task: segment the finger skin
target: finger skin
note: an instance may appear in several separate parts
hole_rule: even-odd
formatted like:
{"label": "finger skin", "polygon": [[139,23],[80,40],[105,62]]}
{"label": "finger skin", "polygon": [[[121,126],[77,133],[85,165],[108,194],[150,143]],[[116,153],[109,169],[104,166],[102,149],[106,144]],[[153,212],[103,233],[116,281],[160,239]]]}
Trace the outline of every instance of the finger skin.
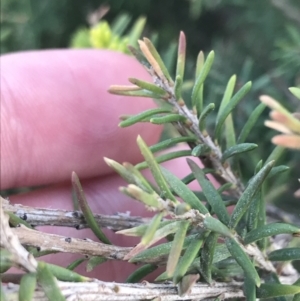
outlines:
{"label": "finger skin", "polygon": [[0,57],[1,71],[1,189],[24,186],[41,185],[68,180],[72,171],[76,171],[80,178],[86,178],[106,174],[111,171],[103,161],[104,156],[121,161],[137,162],[142,159],[136,144],[136,137],[140,132],[149,145],[156,142],[161,132],[161,127],[144,124],[140,124],[124,129],[118,128],[119,116],[123,114],[134,114],[156,106],[151,99],[132,98],[112,95],[106,91],[111,84],[128,84],[127,78],[132,76],[151,81],[143,68],[132,57],[116,52],[93,50],[54,50],[19,53]]}

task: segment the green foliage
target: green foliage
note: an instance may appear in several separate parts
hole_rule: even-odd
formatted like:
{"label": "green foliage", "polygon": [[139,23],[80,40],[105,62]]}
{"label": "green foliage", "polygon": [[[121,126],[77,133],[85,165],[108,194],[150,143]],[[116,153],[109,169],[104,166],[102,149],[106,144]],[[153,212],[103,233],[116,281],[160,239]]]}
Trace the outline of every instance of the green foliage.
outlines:
{"label": "green foliage", "polygon": [[[193,267],[198,254],[200,258],[200,264],[196,270],[207,283],[211,283],[216,276],[224,280],[233,275],[242,274],[246,282],[245,293],[250,300],[254,300],[258,297],[278,297],[299,291],[294,287],[280,284],[260,284],[266,280],[260,270],[265,270],[268,274],[276,269],[269,261],[273,258],[280,260],[294,260],[299,258],[299,248],[278,250],[270,253],[270,257],[260,251],[271,243],[270,238],[283,233],[299,236],[300,228],[294,225],[282,223],[265,224],[267,220],[264,199],[265,188],[264,184],[266,180],[275,177],[287,170],[287,166],[274,166],[276,161],[282,154],[282,148],[275,148],[265,163],[261,159],[255,168],[255,175],[244,183],[236,176],[244,172],[239,169],[239,158],[243,153],[255,150],[260,145],[244,142],[255,125],[265,106],[264,104],[258,106],[250,117],[254,119],[246,122],[245,126],[236,142],[233,118],[236,107],[251,89],[251,83],[245,84],[237,93],[232,96],[236,79],[235,75],[230,79],[217,115],[215,128],[211,138],[203,121],[208,114],[215,106],[214,104],[204,105],[201,91],[205,86],[205,79],[209,74],[214,58],[214,52],[210,53],[205,61],[201,53],[197,69],[195,83],[191,94],[193,111],[188,108],[182,94],[181,79],[184,71],[185,53],[185,34],[180,33],[178,50],[177,69],[175,84],[157,52],[148,40],[140,41],[140,49],[149,65],[147,70],[155,70],[155,85],[169,94],[167,98],[161,90],[160,100],[172,105],[177,113],[162,111],[164,117],[152,117],[146,121],[147,112],[129,118],[137,122],[152,122],[154,118],[165,120],[173,124],[182,138],[171,138],[155,147],[148,148],[139,136],[138,141],[139,146],[146,161],[137,165],[138,169],[149,167],[161,191],[160,194],[163,204],[157,211],[181,221],[173,231],[175,235],[172,242],[160,245],[147,250],[138,246],[130,256],[132,262],[145,261],[168,254],[166,271],[155,280],[159,281],[171,279],[180,286],[184,283],[189,290],[197,280],[188,276]],[[159,163],[179,157],[180,151],[175,155],[169,154],[154,157],[153,152],[182,141],[185,137],[192,151],[182,151],[182,156],[192,156],[203,159],[204,169],[188,158],[187,162],[192,172],[181,180],[165,168],[158,166]],[[156,215],[149,225],[144,235],[151,232],[151,237],[166,235],[170,232],[159,226],[161,216]],[[223,258],[227,262],[224,273],[220,272],[220,262],[214,261],[217,251],[221,245],[219,238],[225,241],[227,255]],[[223,185],[217,190],[206,176],[204,170],[211,166],[217,178]],[[231,198],[236,198],[232,212],[228,213],[222,192],[225,190]],[[186,185],[196,179],[203,191],[197,195]],[[111,86],[110,92],[123,95],[128,95],[126,86]],[[195,236],[189,244],[188,239],[193,236],[189,234],[193,227],[201,227],[203,235]],[[151,84],[142,84],[146,94],[154,93],[155,89]],[[133,54],[143,63],[139,50],[134,50]],[[174,207],[169,205],[179,202],[178,196],[183,203]],[[123,234],[130,234],[130,230],[124,230]],[[299,90],[291,90],[297,94]],[[176,83],[180,77],[180,84]],[[252,249],[247,248],[250,243]],[[226,143],[222,144],[225,137]],[[176,115],[183,118],[175,118]]]}

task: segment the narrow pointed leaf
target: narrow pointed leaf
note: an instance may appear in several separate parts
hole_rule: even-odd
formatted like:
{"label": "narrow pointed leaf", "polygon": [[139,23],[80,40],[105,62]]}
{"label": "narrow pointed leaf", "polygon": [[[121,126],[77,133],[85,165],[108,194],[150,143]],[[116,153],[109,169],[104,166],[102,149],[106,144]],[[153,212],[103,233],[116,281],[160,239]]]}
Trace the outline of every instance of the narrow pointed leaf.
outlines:
{"label": "narrow pointed leaf", "polygon": [[103,257],[97,256],[92,256],[88,261],[86,265],[86,270],[87,272],[91,272],[94,268],[103,263],[107,261],[107,259]]}
{"label": "narrow pointed leaf", "polygon": [[72,271],[87,259],[85,258],[80,258],[76,260],[69,264],[66,268],[67,269]]}
{"label": "narrow pointed leaf", "polygon": [[186,117],[183,116],[178,114],[167,114],[167,115],[160,117],[152,117],[150,120],[151,123],[156,124],[162,124],[174,122],[185,122],[187,120]]}
{"label": "narrow pointed leaf", "polygon": [[173,278],[173,282],[176,284],[181,280],[188,270],[188,269],[194,260],[197,256],[200,249],[203,243],[203,237],[205,235],[199,235],[190,243],[186,250],[184,254],[180,259],[176,268]]}
{"label": "narrow pointed leaf", "polygon": [[199,128],[202,132],[205,128],[205,121],[207,116],[215,109],[215,104],[213,103],[208,104],[205,108],[204,108],[199,117]]}
{"label": "narrow pointed leaf", "polygon": [[192,91],[192,95],[191,96],[193,105],[194,104],[196,104],[196,99],[201,87],[205,80],[212,66],[214,59],[214,53],[212,50],[207,57],[203,66],[200,71],[195,83],[194,87]]}
{"label": "narrow pointed leaf", "polygon": [[298,234],[298,236],[300,232],[300,228],[290,224],[282,223],[272,223],[260,227],[249,232],[246,236],[244,240],[245,244],[248,244],[254,242],[263,238],[280,234]]}
{"label": "narrow pointed leaf", "polygon": [[[143,224],[141,225],[133,228],[121,230],[116,232],[116,234],[122,234],[128,236],[143,236],[145,233],[148,227],[148,224]],[[159,224],[158,229],[159,229],[171,223],[173,223],[173,220],[165,220],[167,221],[163,221]]]}
{"label": "narrow pointed leaf", "polygon": [[9,217],[9,222],[11,226],[16,227],[21,224],[31,229],[33,229],[33,227],[27,222],[23,219],[22,219],[13,213],[9,211],[5,211],[5,212]]}
{"label": "narrow pointed leaf", "polygon": [[57,284],[57,280],[56,279],[50,271],[48,267],[49,266],[42,262],[39,262],[38,267],[37,274],[38,282],[42,287],[49,301],[66,301],[65,297],[62,294]]}
{"label": "narrow pointed leaf", "polygon": [[[192,100],[192,104],[193,110],[197,115],[199,117],[202,111],[203,105],[203,85],[202,83],[198,92]],[[201,51],[200,51],[197,58],[196,69],[195,75],[195,79],[197,79],[203,67],[204,63],[204,53]]]}
{"label": "narrow pointed leaf", "polygon": [[74,171],[72,174],[72,182],[73,188],[76,194],[80,208],[81,209],[84,216],[88,225],[96,236],[100,239],[99,240],[106,244],[111,244],[107,237],[105,235],[100,228],[96,221],[90,208],[88,204],[84,193],[78,177]]}
{"label": "narrow pointed leaf", "polygon": [[244,293],[245,296],[247,301],[256,301],[256,287],[254,281],[246,276],[244,281],[244,285],[243,289]]}
{"label": "narrow pointed leaf", "polygon": [[136,185],[147,192],[151,192],[150,193],[154,191],[153,189],[146,180],[137,169],[133,168],[135,167],[128,163],[125,163],[122,165],[115,161],[104,157],[104,161],[105,161],[107,165],[117,172],[124,180],[130,184],[134,184]]}
{"label": "narrow pointed leaf", "polygon": [[228,116],[234,109],[246,94],[250,91],[251,87],[251,82],[248,82],[234,95],[230,101],[224,108],[220,113],[216,120],[215,137],[217,139],[219,139],[222,127],[225,121]]}
{"label": "narrow pointed leaf", "polygon": [[124,32],[128,26],[132,18],[127,14],[121,14],[113,21],[110,27],[111,27],[112,32],[116,35],[122,36]]}
{"label": "narrow pointed leaf", "polygon": [[289,89],[292,94],[299,99],[300,99],[300,88],[294,87],[290,87]]}
{"label": "narrow pointed leaf", "polygon": [[171,83],[173,82],[169,73],[167,69],[160,56],[155,47],[149,39],[145,38],[144,37],[144,42],[146,45],[148,49],[152,55],[159,66],[168,82]]}
{"label": "narrow pointed leaf", "polygon": [[147,180],[137,168],[131,164],[127,162],[125,162],[122,164],[126,169],[126,170],[132,175],[134,179],[134,183],[131,183],[136,185],[145,191],[151,193],[155,192],[154,191],[158,193],[158,189],[151,183]]}
{"label": "narrow pointed leaf", "polygon": [[164,207],[162,205],[159,201],[158,198],[159,198],[157,194],[155,192],[151,193],[151,194],[144,191],[138,187],[132,184],[129,184],[127,188],[121,187],[118,189],[122,192],[126,194],[148,206],[156,208],[160,210]]}
{"label": "narrow pointed leaf", "polygon": [[266,165],[249,181],[248,185],[237,203],[235,207],[231,216],[230,222],[230,226],[231,228],[235,228],[240,220],[248,209],[256,193],[260,188],[263,182],[269,173],[272,168],[274,164],[273,160]]}
{"label": "narrow pointed leaf", "polygon": [[201,249],[200,264],[200,268],[201,274],[204,278],[207,283],[211,284],[212,280],[212,265],[214,254],[214,252],[219,234],[214,232],[211,232],[206,239],[203,248]]}
{"label": "narrow pointed leaf", "polygon": [[209,154],[211,150],[208,146],[203,144],[201,144],[197,145],[197,146],[193,148],[191,155],[197,157],[204,155]]}
{"label": "narrow pointed leaf", "polygon": [[274,261],[287,261],[300,260],[300,248],[286,248],[282,249],[279,249],[270,253],[268,257],[269,257],[269,260]]}
{"label": "narrow pointed leaf", "polygon": [[125,282],[128,283],[136,283],[140,281],[149,274],[156,270],[157,268],[157,266],[153,264],[145,264],[137,269],[132,273],[129,276],[126,280]]}
{"label": "narrow pointed leaf", "polygon": [[195,142],[196,140],[196,138],[194,137],[178,137],[174,138],[171,138],[158,143],[148,148],[152,151],[150,152],[154,153],[170,147],[171,146],[175,145],[179,143],[186,142]]}
{"label": "narrow pointed leaf", "polygon": [[228,249],[232,256],[242,268],[246,276],[254,281],[255,285],[259,287],[261,283],[260,278],[254,266],[254,265],[249,258],[242,249],[235,239],[231,238],[225,238],[225,243]]}
{"label": "narrow pointed leaf", "polygon": [[245,142],[248,136],[256,124],[259,117],[265,108],[266,106],[265,104],[261,103],[256,107],[249,117],[242,130],[237,140],[237,143],[240,144]]}
{"label": "narrow pointed leaf", "polygon": [[175,96],[176,100],[182,103],[184,103],[183,99],[181,98],[182,86],[183,82],[181,76],[179,75],[177,75],[175,80],[174,91]]}
{"label": "narrow pointed leaf", "polygon": [[263,283],[258,289],[257,287],[256,296],[258,298],[265,299],[278,297],[292,295],[299,293],[300,293],[300,286],[291,285],[277,284]]}
{"label": "narrow pointed leaf", "polygon": [[195,177],[200,185],[205,196],[208,202],[220,220],[222,222],[226,225],[228,225],[229,221],[229,215],[222,199],[218,192],[214,187],[211,182],[206,179],[205,175],[201,169],[196,163],[189,159],[187,159],[188,164],[195,176]]}
{"label": "narrow pointed leaf", "polygon": [[[231,113],[229,114],[225,121],[225,127],[226,145],[228,149],[236,144],[235,133],[233,122]],[[236,81],[236,75],[233,75],[229,80],[225,90],[223,98],[221,102],[218,114],[218,117],[224,108],[229,102],[232,96],[234,89]]]}
{"label": "narrow pointed leaf", "polygon": [[127,260],[131,259],[142,252],[143,251],[163,238],[167,236],[176,232],[180,226],[181,222],[179,221],[175,221],[172,223],[168,224],[165,226],[158,229],[155,233],[152,239],[149,243],[145,244],[146,243],[141,242],[128,253],[124,258],[124,260]]}
{"label": "narrow pointed leaf", "polygon": [[185,276],[184,276],[182,280],[180,282],[178,286],[178,293],[180,297],[182,297],[190,293],[192,289],[192,288],[199,278],[199,274],[190,274]]}
{"label": "narrow pointed leaf", "polygon": [[158,213],[160,214],[155,215],[150,222],[148,226],[146,231],[141,240],[141,243],[146,245],[151,242],[151,241],[153,238],[155,233],[159,226],[161,220],[163,216],[163,213]]}
{"label": "narrow pointed leaf", "polygon": [[149,70],[151,67],[151,66],[141,51],[137,49],[132,46],[129,45],[128,48],[130,51],[140,63],[144,66]]}
{"label": "narrow pointed leaf", "polygon": [[[168,153],[155,157],[155,159],[157,163],[161,163],[174,159],[182,157],[191,156],[191,150],[179,150],[181,151],[172,152]],[[136,165],[135,167],[140,170],[148,167],[148,165],[147,160],[146,162],[142,162]]]}
{"label": "narrow pointed leaf", "polygon": [[184,76],[185,63],[186,49],[186,39],[185,34],[181,31],[180,33],[178,47],[178,52],[176,70],[176,76],[178,76],[179,75],[183,80]]}
{"label": "narrow pointed leaf", "polygon": [[127,127],[137,123],[148,117],[150,117],[157,114],[165,113],[169,113],[172,112],[168,109],[159,108],[155,109],[152,109],[145,111],[141,113],[128,118],[125,120],[119,123],[119,126],[122,127]]}
{"label": "narrow pointed leaf", "polygon": [[277,161],[281,158],[281,157],[286,151],[286,149],[284,147],[280,146],[276,146],[271,153],[265,162],[264,166],[265,165],[269,163],[269,162],[274,160]]}
{"label": "narrow pointed leaf", "polygon": [[135,97],[142,97],[158,99],[165,97],[160,94],[157,94],[147,90],[139,88],[140,87],[134,86],[132,88],[128,86],[116,86],[112,85],[108,90],[109,93],[116,95],[121,95]]}
{"label": "narrow pointed leaf", "polygon": [[141,88],[142,89],[147,90],[153,93],[162,96],[160,97],[164,97],[168,95],[167,92],[158,86],[151,83],[147,82],[134,78],[130,78],[127,80],[133,84]]}
{"label": "narrow pointed leaf", "polygon": [[238,144],[231,147],[225,151],[224,152],[221,161],[224,162],[229,158],[238,154],[245,153],[243,152],[248,152],[258,147],[258,145],[257,144],[249,143],[241,143],[243,144]]}
{"label": "narrow pointed leaf", "polygon": [[289,167],[284,165],[280,165],[280,166],[273,167],[270,172],[267,178],[268,179],[272,178],[274,176],[280,175],[279,174],[284,172],[290,169],[289,168]]}
{"label": "narrow pointed leaf", "polygon": [[162,172],[168,182],[177,195],[179,196],[194,209],[196,209],[200,212],[204,214],[208,213],[207,209],[191,190],[184,184],[182,183],[180,179],[179,179],[166,169],[162,167],[161,168]]}
{"label": "narrow pointed leaf", "polygon": [[203,223],[206,228],[207,229],[211,231],[215,232],[225,237],[232,237],[232,234],[230,230],[219,220],[209,215],[205,217]]}
{"label": "narrow pointed leaf", "polygon": [[164,197],[171,200],[175,202],[177,202],[176,198],[175,198],[171,192],[163,175],[159,166],[152,153],[146,144],[140,136],[138,136],[137,141],[137,142],[142,154],[143,155],[152,174],[156,182],[160,189],[163,196]]}
{"label": "narrow pointed leaf", "polygon": [[128,35],[129,39],[128,44],[134,46],[136,46],[137,45],[137,41],[141,35],[145,26],[146,22],[146,18],[145,17],[141,17],[136,20],[136,21],[133,25],[131,30],[130,31]]}
{"label": "narrow pointed leaf", "polygon": [[33,298],[34,292],[36,287],[37,277],[36,273],[29,273],[27,274],[26,274],[21,278],[19,290],[18,295],[19,293],[19,301],[31,301]]}
{"label": "narrow pointed leaf", "polygon": [[83,276],[66,268],[56,265],[47,263],[47,267],[51,274],[59,280],[63,281],[78,282],[85,282],[90,280],[90,278]]}
{"label": "narrow pointed leaf", "polygon": [[183,246],[186,235],[189,225],[190,225],[188,221],[181,221],[180,224],[179,228],[176,233],[173,241],[169,256],[168,258],[166,270],[168,275],[171,276],[174,274]]}
{"label": "narrow pointed leaf", "polygon": [[[173,243],[173,241],[165,243],[164,243],[143,251],[131,259],[130,262],[134,263],[137,262],[142,262],[151,260],[153,258],[164,256],[170,253],[171,248]],[[194,234],[194,235],[187,236],[184,240],[183,246],[182,249],[186,249],[191,242],[194,241],[198,234]]]}

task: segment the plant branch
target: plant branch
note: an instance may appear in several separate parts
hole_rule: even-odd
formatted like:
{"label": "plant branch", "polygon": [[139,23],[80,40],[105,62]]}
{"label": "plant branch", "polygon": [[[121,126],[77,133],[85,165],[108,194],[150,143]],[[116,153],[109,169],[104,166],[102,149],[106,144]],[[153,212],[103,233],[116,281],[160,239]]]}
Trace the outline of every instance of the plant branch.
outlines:
{"label": "plant branch", "polygon": [[[128,301],[149,300],[171,301],[182,300],[215,300],[215,298],[222,296],[222,299],[240,298],[244,298],[241,282],[215,283],[211,285],[200,283],[195,284],[188,295],[183,296],[179,296],[177,287],[172,284],[153,284],[146,282],[135,284],[109,283],[96,280],[95,281],[86,283],[62,282],[58,280],[58,286],[66,300],[71,301],[78,301],[82,300],[89,301],[99,301],[110,300],[119,301],[124,300]],[[8,300],[17,301],[18,297],[16,293],[19,289],[19,285],[10,285],[9,287],[5,288],[7,296],[13,296]],[[32,301],[48,301],[47,297],[42,292],[39,287],[35,292]]]}

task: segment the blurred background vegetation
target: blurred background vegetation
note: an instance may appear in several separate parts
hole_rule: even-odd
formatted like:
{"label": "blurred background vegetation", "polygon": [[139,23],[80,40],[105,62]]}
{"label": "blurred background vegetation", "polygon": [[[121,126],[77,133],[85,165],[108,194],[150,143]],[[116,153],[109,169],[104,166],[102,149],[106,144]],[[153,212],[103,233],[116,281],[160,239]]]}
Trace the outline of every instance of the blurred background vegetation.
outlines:
{"label": "blurred background vegetation", "polygon": [[[191,84],[194,77],[195,60],[200,49],[207,53],[212,49],[215,50],[216,56],[215,62],[204,89],[205,102],[220,103],[227,81],[232,74],[238,74],[237,89],[249,80],[253,80],[253,89],[236,110],[234,118],[237,134],[255,107],[259,104],[258,95],[269,94],[278,100],[291,111],[300,111],[299,101],[288,91],[288,87],[300,85],[300,0],[250,0],[129,0],[113,0],[109,1],[93,0],[62,0],[58,1],[46,0],[1,0],[1,54],[24,50],[58,48],[67,48],[74,44],[75,36],[87,31],[102,18],[112,25],[122,18],[126,21],[126,28],[132,28],[135,21],[142,16],[146,17],[146,23],[142,35],[153,39],[167,66],[174,72],[177,40],[179,31],[183,30],[187,37],[188,46],[185,84],[186,90],[184,97],[188,101]],[[290,171],[269,183],[272,189],[267,200],[287,209],[300,212],[299,201],[292,196],[297,187],[300,168],[300,156],[298,152],[287,151],[281,163],[291,166]],[[256,163],[261,159],[266,159],[274,146],[270,144],[270,139],[276,133],[264,127],[263,122],[267,117],[269,109],[266,109],[256,128],[251,134],[249,142],[259,143],[259,148],[253,154],[241,158],[246,176],[251,176]],[[212,127],[216,115],[212,114],[207,126]],[[127,40],[121,39],[123,45]]]}

